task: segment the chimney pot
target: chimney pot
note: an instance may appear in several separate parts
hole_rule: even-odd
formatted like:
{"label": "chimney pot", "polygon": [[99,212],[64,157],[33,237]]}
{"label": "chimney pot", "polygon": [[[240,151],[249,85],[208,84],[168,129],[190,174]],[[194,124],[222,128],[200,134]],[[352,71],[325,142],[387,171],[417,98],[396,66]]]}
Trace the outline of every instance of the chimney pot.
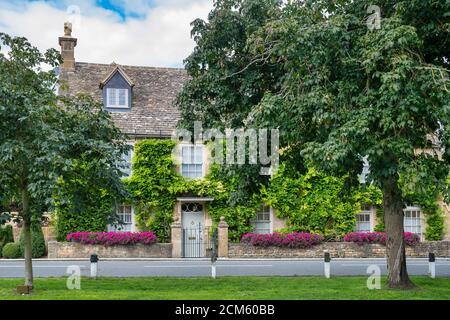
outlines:
{"label": "chimney pot", "polygon": [[61,66],[61,71],[75,71],[75,48],[77,44],[77,39],[72,37],[72,24],[69,22],[64,22],[64,36],[59,38],[59,43],[61,47],[61,54],[63,59],[63,63]]}

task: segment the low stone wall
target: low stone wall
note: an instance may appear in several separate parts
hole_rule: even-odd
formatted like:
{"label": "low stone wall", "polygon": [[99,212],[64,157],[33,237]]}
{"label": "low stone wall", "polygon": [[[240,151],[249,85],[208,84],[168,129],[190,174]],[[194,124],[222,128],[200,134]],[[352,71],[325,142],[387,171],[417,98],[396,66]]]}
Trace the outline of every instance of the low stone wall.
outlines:
{"label": "low stone wall", "polygon": [[[54,227],[42,227],[42,230],[44,235],[44,239],[46,244],[51,241],[55,241],[56,237],[56,232]],[[14,242],[19,242],[20,236],[21,228],[14,226],[13,229]]]}
{"label": "low stone wall", "polygon": [[63,258],[89,258],[91,254],[97,254],[101,260],[101,258],[171,258],[172,246],[173,245],[164,243],[159,243],[151,245],[135,244],[137,245],[120,245],[107,247],[102,245],[86,245],[77,243],[59,242],[52,241],[48,243],[48,259]]}
{"label": "low stone wall", "polygon": [[[229,245],[229,258],[323,258],[324,252],[328,251],[333,258],[385,258],[386,247],[379,244],[372,244],[360,245],[348,242],[328,242],[305,249],[299,249],[272,247],[258,247],[246,244],[236,244],[234,243]],[[433,252],[438,257],[450,257],[450,241],[440,241],[436,242],[423,242],[413,247],[406,246],[406,253],[408,257],[412,257],[423,258],[428,257],[428,252]]]}

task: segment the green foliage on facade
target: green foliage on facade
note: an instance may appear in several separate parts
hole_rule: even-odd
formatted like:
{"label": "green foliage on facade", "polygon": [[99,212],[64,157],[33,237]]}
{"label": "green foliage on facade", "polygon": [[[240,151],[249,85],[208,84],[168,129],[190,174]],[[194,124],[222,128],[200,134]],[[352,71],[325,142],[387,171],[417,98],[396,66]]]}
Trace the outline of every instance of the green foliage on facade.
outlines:
{"label": "green foliage on facade", "polygon": [[174,141],[150,139],[138,142],[135,146],[135,154],[133,160],[133,174],[131,178],[126,180],[131,196],[131,201],[135,208],[136,219],[138,227],[143,230],[151,230],[155,232],[161,242],[170,241],[170,226],[173,221],[173,212],[177,197],[184,195],[194,195],[202,197],[213,197],[214,201],[206,206],[214,224],[219,222],[221,216],[224,216],[229,225],[229,236],[231,240],[238,240],[243,233],[251,231],[249,220],[255,216],[256,209],[260,206],[260,200],[255,196],[248,200],[235,203],[231,203],[232,198],[231,194],[238,192],[240,180],[234,175],[227,175],[224,169],[217,165],[212,164],[208,175],[203,179],[190,180],[183,177],[176,171],[175,164],[172,154],[176,145]]}
{"label": "green foliage on facade", "polygon": [[[40,222],[33,220],[31,226],[31,235],[32,245],[31,250],[32,254],[32,258],[39,258],[46,255],[46,248],[44,236]],[[25,252],[24,237],[23,227],[21,230],[19,242],[20,254],[23,258]]]}
{"label": "green foliage on facade", "polygon": [[336,177],[328,175],[311,168],[304,174],[299,173],[295,174],[282,165],[268,187],[263,189],[263,198],[266,203],[276,209],[278,217],[287,219],[290,231],[302,231],[323,234],[326,238],[336,239],[342,237],[347,233],[353,231],[355,223],[355,215],[361,211],[362,204],[378,205],[382,196],[379,190],[372,186],[356,188],[350,193],[346,184],[346,177]]}
{"label": "green foliage on facade", "polygon": [[80,189],[70,192],[61,190],[59,197],[64,197],[64,201],[57,201],[56,222],[57,241],[65,241],[68,233],[75,232],[89,231],[92,232],[101,232],[105,231],[110,218],[113,212],[115,201],[106,191],[98,190],[93,190],[89,193],[82,189],[80,184]]}
{"label": "green foliage on facade", "polygon": [[125,181],[131,194],[131,199],[135,207],[136,221],[138,227],[142,230],[152,230],[158,236],[158,241],[163,242],[169,241],[170,237],[170,226],[173,221],[173,213],[176,196],[171,190],[180,180],[175,170],[175,166],[172,157],[172,152],[175,146],[175,142],[170,140],[164,140],[148,139],[136,143],[134,151],[133,164],[133,176]]}
{"label": "green foliage on facade", "polygon": [[409,203],[413,203],[420,206],[421,210],[425,217],[426,224],[425,239],[429,241],[438,241],[443,239],[445,225],[443,212],[438,203],[438,200],[442,199],[442,185],[433,180],[429,180],[424,183],[421,183],[418,188],[417,185],[410,186],[407,182],[414,180],[414,176],[404,177],[401,181],[403,184],[403,190],[404,196],[408,201]]}

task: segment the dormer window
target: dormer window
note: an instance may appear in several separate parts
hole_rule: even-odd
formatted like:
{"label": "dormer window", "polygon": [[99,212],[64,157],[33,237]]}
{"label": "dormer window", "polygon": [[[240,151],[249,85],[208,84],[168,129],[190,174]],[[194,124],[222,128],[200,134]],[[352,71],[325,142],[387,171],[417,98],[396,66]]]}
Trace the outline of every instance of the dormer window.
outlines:
{"label": "dormer window", "polygon": [[132,89],[134,85],[133,81],[129,78],[124,69],[120,65],[112,64],[113,67],[106,78],[100,83],[100,88],[103,92],[103,97],[104,105],[105,109],[114,112],[126,112],[131,110],[132,106]]}
{"label": "dormer window", "polygon": [[130,107],[128,101],[128,94],[129,90],[128,89],[118,88],[106,88],[106,94],[107,100],[106,107],[109,108],[120,108],[124,109]]}

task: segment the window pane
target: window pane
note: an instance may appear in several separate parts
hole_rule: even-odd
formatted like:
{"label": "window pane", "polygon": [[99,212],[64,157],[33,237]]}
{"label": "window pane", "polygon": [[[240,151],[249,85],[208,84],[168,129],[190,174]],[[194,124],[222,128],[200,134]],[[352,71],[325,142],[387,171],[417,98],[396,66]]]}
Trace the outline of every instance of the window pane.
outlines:
{"label": "window pane", "polygon": [[421,234],[421,216],[420,211],[416,210],[405,210],[404,213],[404,228],[405,232],[410,232],[415,233],[419,235]]}
{"label": "window pane", "polygon": [[181,150],[181,162],[182,160],[181,168],[181,172],[184,177],[191,178],[199,178],[203,177],[203,146],[183,146]]}
{"label": "window pane", "polygon": [[118,89],[118,98],[119,102],[118,104],[125,107],[127,106],[126,97],[127,90],[125,89]]}
{"label": "window pane", "polygon": [[187,146],[183,146],[182,149],[182,163],[185,164],[190,164],[191,162],[191,147]]}
{"label": "window pane", "polygon": [[195,156],[194,163],[198,164],[202,164],[203,162],[203,148],[201,146],[197,146],[196,148],[195,146]]}
{"label": "window pane", "polygon": [[110,88],[109,89],[108,87],[107,92],[108,105],[112,106],[116,105],[116,89]]}
{"label": "window pane", "polygon": [[370,232],[371,230],[371,217],[370,213],[361,213],[356,215],[356,231],[359,232]]}

